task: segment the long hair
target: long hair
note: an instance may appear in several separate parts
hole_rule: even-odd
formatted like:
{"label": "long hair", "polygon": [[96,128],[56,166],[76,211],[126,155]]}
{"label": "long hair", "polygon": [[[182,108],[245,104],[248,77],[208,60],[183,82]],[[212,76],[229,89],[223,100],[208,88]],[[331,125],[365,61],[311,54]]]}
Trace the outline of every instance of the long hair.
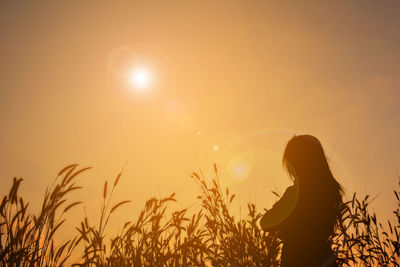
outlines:
{"label": "long hair", "polygon": [[331,171],[321,143],[316,137],[309,135],[299,135],[293,137],[288,143],[285,149],[283,157],[283,165],[291,178],[298,187],[300,192],[299,199],[299,205],[307,205],[311,202],[315,205],[319,206],[322,210],[325,210],[325,214],[328,224],[326,230],[332,234],[335,225],[341,213],[341,209],[343,189],[334,177]]}

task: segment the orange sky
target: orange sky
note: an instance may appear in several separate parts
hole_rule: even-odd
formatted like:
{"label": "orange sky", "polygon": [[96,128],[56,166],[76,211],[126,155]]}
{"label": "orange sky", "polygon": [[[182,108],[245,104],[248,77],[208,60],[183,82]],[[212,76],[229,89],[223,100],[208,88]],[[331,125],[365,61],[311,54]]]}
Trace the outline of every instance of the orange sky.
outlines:
{"label": "orange sky", "polygon": [[[127,210],[137,210],[149,196],[169,194],[176,190],[183,206],[194,202],[197,189],[189,174],[200,167],[206,171],[216,160],[224,174],[224,182],[239,195],[238,199],[243,206],[249,200],[256,202],[260,209],[270,207],[276,199],[270,190],[284,191],[290,182],[281,168],[281,157],[285,144],[294,133],[308,133],[319,137],[331,158],[334,173],[350,194],[355,191],[380,195],[374,202],[378,212],[389,216],[394,206],[392,190],[397,185],[396,168],[400,169],[400,129],[398,115],[400,111],[400,15],[400,1],[332,1],[328,2],[297,1],[287,4],[276,1],[124,1],[108,3],[74,1],[39,3],[18,1],[0,3],[0,148],[0,185],[2,194],[7,191],[14,176],[26,178],[21,189],[35,207],[58,170],[70,163],[93,166],[94,170],[82,177],[81,182],[86,188],[77,196],[93,207],[98,207],[104,179],[113,180],[126,161],[128,162],[116,199],[131,199],[133,203]],[[149,61],[159,82],[156,90],[124,92],[122,69],[138,58]],[[240,181],[231,181],[232,167],[237,163],[242,165]]]}

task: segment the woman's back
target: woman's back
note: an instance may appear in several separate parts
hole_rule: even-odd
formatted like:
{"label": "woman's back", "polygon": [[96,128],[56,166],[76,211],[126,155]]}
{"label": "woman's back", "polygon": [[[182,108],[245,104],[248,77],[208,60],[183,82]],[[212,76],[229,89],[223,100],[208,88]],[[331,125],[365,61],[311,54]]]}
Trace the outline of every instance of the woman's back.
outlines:
{"label": "woman's back", "polygon": [[[323,196],[314,200],[315,194],[304,194],[300,192],[294,209],[282,223],[278,227],[279,235],[282,239],[284,243],[284,247],[282,255],[282,266],[319,266],[328,260],[333,258],[329,243],[329,238],[333,233],[333,229],[331,221],[334,220],[336,215],[333,209],[329,207],[329,203]],[[305,261],[306,265],[299,264]]]}
{"label": "woman's back", "polygon": [[[297,193],[297,188],[294,186],[290,186],[280,200],[263,217],[261,221],[261,225],[265,230],[274,231],[283,242],[282,259],[282,266],[319,266],[323,263],[328,262],[334,258],[332,254],[328,240],[333,231],[331,221],[336,216],[329,207],[329,203],[320,199],[315,200],[306,196],[303,198],[301,194]],[[336,265],[321,265],[323,266],[334,266]]]}

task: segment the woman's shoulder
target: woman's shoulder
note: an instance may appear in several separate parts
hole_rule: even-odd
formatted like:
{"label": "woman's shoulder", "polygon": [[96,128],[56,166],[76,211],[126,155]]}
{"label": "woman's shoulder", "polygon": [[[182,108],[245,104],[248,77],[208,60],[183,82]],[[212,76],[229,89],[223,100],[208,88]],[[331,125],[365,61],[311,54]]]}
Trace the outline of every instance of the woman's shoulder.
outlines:
{"label": "woman's shoulder", "polygon": [[294,185],[289,187],[288,187],[280,199],[273,205],[273,209],[284,210],[287,212],[286,210],[290,210],[292,211],[296,205],[298,198],[298,187]]}
{"label": "woman's shoulder", "polygon": [[295,185],[291,185],[293,186],[289,186],[286,190],[284,194],[287,193],[293,193],[297,190],[296,189]]}
{"label": "woman's shoulder", "polygon": [[260,222],[261,226],[264,230],[268,230],[272,228],[272,227],[276,227],[280,225],[293,211],[297,201],[297,186],[289,186],[286,190],[282,196],[272,207],[272,208],[265,213]]}
{"label": "woman's shoulder", "polygon": [[290,186],[285,190],[285,191],[281,198],[282,199],[293,197],[297,196],[298,192],[298,187],[294,185]]}

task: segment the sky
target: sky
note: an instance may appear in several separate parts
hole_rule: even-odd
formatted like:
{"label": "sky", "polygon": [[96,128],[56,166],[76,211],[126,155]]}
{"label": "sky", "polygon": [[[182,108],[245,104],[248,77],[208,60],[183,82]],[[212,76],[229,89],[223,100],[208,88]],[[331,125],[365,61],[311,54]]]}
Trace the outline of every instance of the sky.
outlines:
{"label": "sky", "polygon": [[[104,180],[113,181],[118,172],[126,165],[115,199],[130,199],[133,203],[118,215],[120,220],[134,216],[147,198],[177,193],[179,209],[194,204],[199,190],[189,174],[201,170],[212,179],[212,163],[217,162],[222,184],[237,194],[237,207],[251,201],[260,209],[269,208],[277,200],[271,190],[283,193],[290,182],[280,163],[286,142],[295,134],[313,134],[321,140],[337,180],[343,185],[348,196],[354,192],[376,196],[372,207],[385,218],[390,216],[395,205],[393,191],[397,187],[400,164],[400,15],[400,1],[230,1],[121,1],[117,2],[85,1],[44,2],[30,1],[1,1],[0,9],[0,194],[7,193],[13,177],[24,177],[21,192],[32,204],[32,210],[37,209],[46,188],[64,166],[73,163],[94,167],[78,180],[85,188],[72,197],[84,201],[95,219],[99,210]],[[144,81],[143,87],[131,83],[138,79]]]}

